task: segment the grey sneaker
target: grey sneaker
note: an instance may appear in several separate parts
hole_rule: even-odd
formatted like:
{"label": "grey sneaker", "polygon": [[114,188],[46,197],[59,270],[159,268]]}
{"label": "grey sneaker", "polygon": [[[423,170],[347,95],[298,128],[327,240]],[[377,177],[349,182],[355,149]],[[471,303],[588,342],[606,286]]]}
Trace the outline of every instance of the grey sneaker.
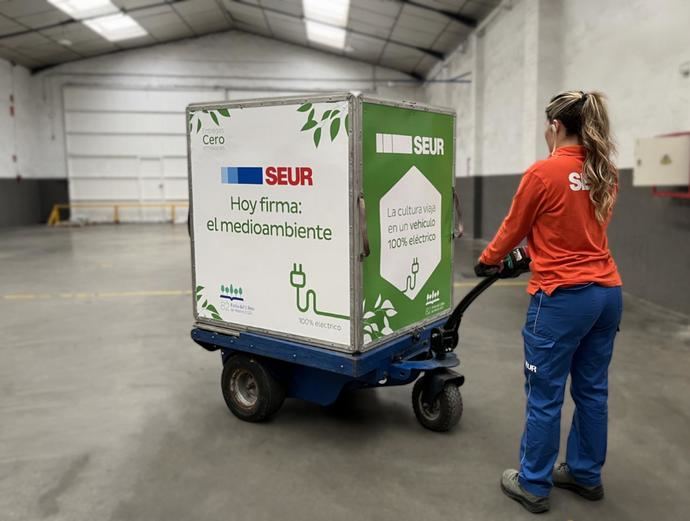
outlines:
{"label": "grey sneaker", "polygon": [[524,490],[518,481],[518,471],[513,469],[508,469],[502,474],[501,485],[502,491],[509,497],[515,500],[531,513],[543,513],[548,511],[550,507],[549,498],[546,496],[536,496]]}
{"label": "grey sneaker", "polygon": [[578,483],[572,475],[568,466],[566,463],[560,463],[554,468],[552,476],[554,486],[560,488],[572,491],[591,501],[596,501],[601,500],[604,496],[604,492],[603,485],[590,486],[586,486]]}

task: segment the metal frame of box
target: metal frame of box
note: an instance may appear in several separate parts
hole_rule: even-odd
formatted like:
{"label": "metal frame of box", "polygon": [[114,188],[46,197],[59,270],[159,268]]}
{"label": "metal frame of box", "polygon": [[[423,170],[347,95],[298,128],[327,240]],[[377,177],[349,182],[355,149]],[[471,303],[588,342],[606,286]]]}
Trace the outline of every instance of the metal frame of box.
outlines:
{"label": "metal frame of box", "polygon": [[[395,101],[359,94],[345,92],[311,96],[297,96],[192,104],[187,107],[185,114],[188,122],[191,112],[199,110],[234,109],[342,101],[348,101],[350,130],[349,139],[349,196],[350,290],[350,315],[351,341],[348,349],[342,345],[287,333],[238,324],[216,321],[198,316],[196,299],[193,299],[193,314],[198,328],[236,336],[243,332],[257,333],[319,346],[346,353],[365,352],[447,317],[452,310],[445,310],[379,339],[364,346],[362,324],[362,296],[363,280],[361,254],[363,248],[358,200],[362,194],[363,164],[362,144],[363,132],[362,110],[364,102],[449,115],[455,120],[456,111],[408,101]],[[187,125],[188,184],[189,188],[192,274],[193,287],[197,287],[194,239],[194,213],[192,191],[192,164],[190,131]],[[453,128],[453,155],[456,148],[456,126],[454,121]],[[452,266],[454,256],[454,243],[451,237],[450,261]],[[452,307],[454,289],[451,268],[450,293]],[[455,181],[455,163],[453,159],[451,183]]]}

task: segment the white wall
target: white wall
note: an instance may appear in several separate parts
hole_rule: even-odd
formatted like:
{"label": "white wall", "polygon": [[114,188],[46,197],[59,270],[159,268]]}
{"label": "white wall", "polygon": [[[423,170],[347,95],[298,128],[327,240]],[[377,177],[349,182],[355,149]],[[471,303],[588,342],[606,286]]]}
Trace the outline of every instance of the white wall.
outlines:
{"label": "white wall", "polygon": [[451,77],[454,70],[471,70],[472,86],[457,84],[427,84],[424,89],[427,102],[434,104],[453,102],[459,113],[459,128],[464,129],[465,140],[459,143],[459,173],[467,172],[463,165],[470,159],[472,173],[478,175],[495,175],[521,172],[534,161],[547,153],[543,140],[544,108],[550,97],[562,90],[601,90],[608,96],[613,127],[619,146],[618,164],[622,168],[632,168],[635,138],[677,131],[690,131],[690,78],[684,78],[679,72],[680,64],[690,61],[690,3],[685,0],[608,0],[604,2],[597,0],[507,0],[471,35],[468,43],[460,48],[432,73],[431,77]]}
{"label": "white wall", "polygon": [[690,62],[690,3],[686,0],[609,0],[605,2],[587,1],[563,2],[563,45],[567,53],[563,66],[563,86],[585,90],[602,89],[609,97],[611,114],[619,148],[619,165],[626,168],[633,166],[633,147],[635,138],[678,131],[690,131],[690,78],[683,78],[679,72],[680,63]]}
{"label": "white wall", "polygon": [[481,77],[474,78],[478,106],[475,109],[475,118],[481,118],[481,124],[477,126],[477,132],[474,152],[477,163],[476,167],[486,174],[504,174],[510,172],[513,165],[522,163],[522,125],[525,83],[525,37],[529,30],[525,23],[525,3],[521,2],[516,4],[509,16],[500,16],[483,31],[478,34],[475,40],[475,62],[480,64],[482,72]]}
{"label": "white wall", "polygon": [[[13,67],[0,59],[0,176],[15,176],[14,166],[6,161],[8,151],[16,147],[18,159],[15,172],[27,178],[65,178],[67,174],[66,146],[64,131],[63,95],[66,88],[103,88],[104,97],[117,90],[129,90],[156,92],[192,91],[206,93],[196,101],[206,101],[315,91],[360,90],[394,98],[417,99],[422,93],[406,74],[318,51],[240,32],[231,31],[142,49],[137,49],[65,64],[34,75],[22,67]],[[17,111],[16,140],[7,116],[7,100],[13,77]]]}
{"label": "white wall", "polygon": [[[33,168],[32,161],[40,152],[42,145],[50,140],[53,124],[45,126],[45,122],[53,119],[46,111],[39,85],[33,80],[30,71],[24,67],[12,64],[4,59],[0,59],[0,178],[14,177],[18,175],[25,177],[57,177],[52,171],[45,176]],[[9,112],[12,105],[14,109],[14,116]],[[16,164],[13,160],[14,155],[17,159]]]}
{"label": "white wall", "polygon": [[29,123],[29,113],[25,91],[27,86],[26,81],[30,74],[26,68],[13,65],[4,59],[0,59],[0,178],[14,177],[20,173],[19,163],[14,161],[14,156],[18,157],[19,153],[22,148],[22,142],[26,137],[26,128]]}
{"label": "white wall", "polygon": [[[473,71],[473,41],[469,41],[457,52],[454,59],[438,70],[435,76],[436,83],[427,83],[424,92],[425,96],[432,104],[455,109],[457,114],[456,123],[456,176],[468,176],[471,168],[470,159],[473,155],[474,132],[473,117],[473,87],[471,83],[471,76],[464,76]],[[462,82],[453,82],[453,78],[458,78]]]}
{"label": "white wall", "polygon": [[13,92],[13,74],[12,67],[9,62],[0,59],[0,177],[15,177],[15,166],[11,158],[15,152],[15,123],[14,119],[10,114],[10,98]]}

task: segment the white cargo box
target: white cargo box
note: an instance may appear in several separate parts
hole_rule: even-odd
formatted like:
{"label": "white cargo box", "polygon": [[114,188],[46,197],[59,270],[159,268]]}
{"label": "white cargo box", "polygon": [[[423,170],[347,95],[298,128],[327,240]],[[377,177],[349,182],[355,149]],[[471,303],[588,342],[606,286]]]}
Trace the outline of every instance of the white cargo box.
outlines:
{"label": "white cargo box", "polygon": [[230,333],[249,331],[348,352],[361,352],[447,316],[452,306],[453,210],[455,112],[412,103],[383,101],[351,93],[192,105],[187,108],[195,318],[200,327]]}

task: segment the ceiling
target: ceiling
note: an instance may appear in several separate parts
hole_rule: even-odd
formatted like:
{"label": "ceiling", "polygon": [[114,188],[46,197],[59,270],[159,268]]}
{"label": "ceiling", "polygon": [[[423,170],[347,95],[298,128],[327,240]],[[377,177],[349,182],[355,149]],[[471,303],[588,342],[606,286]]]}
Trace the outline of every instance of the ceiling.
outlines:
{"label": "ceiling", "polygon": [[111,0],[138,22],[149,34],[143,37],[111,43],[44,0],[0,0],[0,56],[31,69],[40,69],[61,63],[132,48],[146,46],[233,29],[261,35],[278,40],[311,47],[399,70],[421,78],[446,54],[463,41],[474,26],[499,4],[501,0],[351,0],[345,51],[315,45],[307,40],[301,0]]}

